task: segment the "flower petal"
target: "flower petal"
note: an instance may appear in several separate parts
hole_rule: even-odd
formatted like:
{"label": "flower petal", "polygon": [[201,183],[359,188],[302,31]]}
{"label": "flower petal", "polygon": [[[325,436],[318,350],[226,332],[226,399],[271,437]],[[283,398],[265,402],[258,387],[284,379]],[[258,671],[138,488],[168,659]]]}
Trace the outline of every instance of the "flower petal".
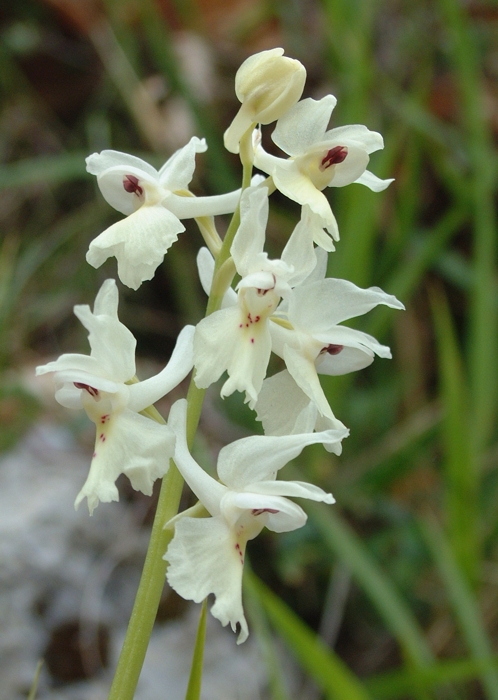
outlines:
{"label": "flower petal", "polygon": [[217,599],[210,612],[225,626],[229,623],[234,631],[240,625],[240,632],[237,642],[242,643],[247,639],[248,629],[242,606],[242,586],[243,558],[235,547],[236,543],[234,535],[222,518],[213,518],[197,519],[186,517],[176,522],[174,536],[164,557],[169,563],[167,579],[172,588],[182,597],[200,603],[212,592]]}
{"label": "flower petal", "polygon": [[194,196],[183,196],[172,193],[163,200],[163,205],[167,207],[177,218],[184,219],[195,218],[205,216],[213,216],[230,213],[233,213],[237,207],[240,199],[241,189],[226,194],[200,197]]}
{"label": "flower petal", "polygon": [[235,493],[232,499],[232,504],[241,509],[251,510],[255,518],[261,517],[264,518],[264,525],[273,531],[278,532],[286,532],[293,531],[303,526],[307,520],[307,516],[301,507],[289,500],[278,495],[260,493],[253,491]]}
{"label": "flower petal", "polygon": [[303,207],[301,219],[294,229],[285,246],[281,256],[281,261],[295,271],[289,276],[287,281],[290,287],[293,287],[300,284],[309,276],[316,265],[317,260],[315,255],[313,243],[314,237],[314,233],[311,224],[314,216],[308,207]]}
{"label": "flower petal", "polygon": [[395,309],[404,309],[404,305],[393,296],[386,293],[378,287],[372,287],[368,289],[362,289],[349,281],[331,278],[327,278],[320,281],[295,288],[289,300],[289,319],[296,328],[313,334],[326,332],[327,329],[346,320],[366,313],[379,304],[383,304]]}
{"label": "flower petal", "polygon": [[86,158],[87,172],[97,176],[97,182],[104,198],[113,207],[125,215],[131,214],[137,207],[136,195],[125,190],[123,182],[125,176],[131,174],[141,181],[147,182],[152,189],[157,189],[158,181],[158,172],[150,165],[141,159],[132,155],[112,150],[105,150],[100,153],[95,153]]}
{"label": "flower petal", "polygon": [[325,430],[329,429],[346,430],[345,426],[337,419],[327,419],[327,423],[318,427],[319,415],[316,406],[297,384],[288,371],[284,370],[264,380],[256,405],[257,419],[261,421],[266,435],[281,435],[313,432],[315,430]]}
{"label": "flower petal", "polygon": [[174,448],[174,435],[168,426],[160,425],[149,419],[125,409],[121,412],[103,416],[97,425],[97,432],[95,450],[88,477],[75,502],[76,509],[83,499],[87,498],[90,515],[100,501],[104,502],[117,501],[119,497],[115,482],[120,473],[128,474],[133,487],[150,496],[154,480],[164,475],[168,469]]}
{"label": "flower petal", "polygon": [[278,121],[275,129],[272,134],[272,139],[276,145],[290,156],[297,156],[306,152],[314,143],[322,141],[333,110],[337,102],[336,97],[329,95],[317,101],[311,98],[303,99],[286,112]]}
{"label": "flower petal", "polygon": [[345,430],[328,430],[318,433],[312,433],[278,436],[252,436],[238,440],[222,448],[219,455],[217,469],[220,480],[232,489],[239,490],[256,482],[269,480],[275,477],[276,472],[301,453],[305,446],[319,443],[333,445],[339,445],[341,440],[346,437],[349,431]]}
{"label": "flower petal", "polygon": [[74,313],[83,325],[89,332],[88,338],[91,349],[91,354],[100,366],[99,374],[117,382],[125,382],[131,379],[135,374],[135,358],[136,340],[130,330],[120,322],[117,315],[118,301],[118,290],[114,279],[108,279],[103,284],[96,297],[93,314],[88,305],[78,305],[74,307]]}
{"label": "flower petal", "polygon": [[231,247],[231,253],[238,273],[243,277],[251,271],[254,258],[263,251],[269,209],[268,198],[268,189],[264,187],[250,187],[243,193],[240,204],[240,224]]}
{"label": "flower petal", "polygon": [[310,178],[304,175],[293,161],[282,161],[282,163],[270,173],[278,190],[291,199],[302,205],[308,205],[313,212],[320,217],[323,226],[334,228],[337,224],[327,199],[323,193],[315,187]]}
{"label": "flower petal", "polygon": [[182,330],[179,335],[170,359],[164,369],[156,375],[144,381],[129,386],[130,399],[129,408],[138,412],[153,404],[167,394],[181,382],[193,368],[193,341],[195,326],[187,325]]}
{"label": "flower petal", "polygon": [[333,166],[333,176],[331,180],[328,184],[329,187],[340,187],[348,185],[355,181],[364,173],[369,161],[369,157],[366,151],[362,148],[356,145],[350,144],[348,147],[348,153],[344,161]]}
{"label": "flower petal", "polygon": [[305,482],[295,481],[271,480],[273,481],[261,481],[250,486],[251,493],[256,494],[264,494],[270,496],[293,497],[306,498],[314,501],[325,502],[329,504],[335,503],[334,497],[316,485]]}
{"label": "flower petal", "polygon": [[369,154],[384,148],[384,143],[383,138],[379,132],[370,131],[365,125],[343,125],[345,126],[336,127],[326,132],[324,136],[324,141],[331,141],[335,143],[342,143],[348,146],[351,142],[355,142],[360,146]]}
{"label": "flower petal", "polygon": [[176,440],[174,460],[179,470],[190,487],[212,516],[217,516],[220,512],[220,503],[227,490],[225,486],[214,479],[203,470],[192,457],[188,448],[186,438],[187,401],[183,399],[176,402],[171,408],[168,420],[168,424],[175,434]]}
{"label": "flower petal", "polygon": [[246,392],[246,401],[255,402],[266,372],[271,351],[271,341],[268,325],[262,318],[259,322],[247,322],[241,307],[237,305],[220,310],[201,320],[197,327],[194,339],[194,360],[196,369],[195,382],[199,388],[206,388],[220,377],[226,369],[229,376],[222,389],[221,396],[227,396],[237,390]]}
{"label": "flower petal", "polygon": [[192,179],[195,168],[195,154],[207,151],[207,145],[205,139],[200,139],[194,135],[185,146],[177,150],[167,161],[161,168],[159,172],[159,180],[162,186],[172,191],[176,190],[187,189]]}
{"label": "flower petal", "polygon": [[98,268],[111,256],[116,256],[118,264],[118,274],[122,282],[133,289],[138,289],[142,282],[153,277],[156,269],[163,259],[166,252],[185,228],[177,218],[160,204],[156,206],[143,206],[125,219],[113,225],[97,237],[90,245],[86,258],[91,265]]}
{"label": "flower petal", "polygon": [[[285,345],[283,354],[287,369],[294,379],[297,384],[302,390],[316,406],[321,415],[325,416],[331,420],[336,420],[329,405],[319,381],[316,368],[314,362],[292,347]],[[340,455],[340,452],[335,453]]]}
{"label": "flower petal", "polygon": [[385,190],[394,180],[394,178],[388,179],[381,179],[366,169],[363,174],[355,180],[355,183],[362,184],[366,186],[370,189],[375,192],[379,192]]}

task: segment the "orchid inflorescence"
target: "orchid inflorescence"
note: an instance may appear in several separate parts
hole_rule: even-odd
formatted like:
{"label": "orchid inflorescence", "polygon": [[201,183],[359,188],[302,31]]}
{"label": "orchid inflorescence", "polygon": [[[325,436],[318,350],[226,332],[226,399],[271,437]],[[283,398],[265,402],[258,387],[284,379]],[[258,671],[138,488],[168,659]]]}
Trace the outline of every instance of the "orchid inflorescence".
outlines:
{"label": "orchid inflorescence", "polygon": [[[306,73],[300,62],[283,56],[283,49],[272,49],[249,57],[237,72],[235,88],[242,106],[225,134],[225,148],[239,154],[244,168],[243,189],[220,196],[196,197],[188,189],[194,173],[196,155],[208,149],[204,140],[194,137],[158,170],[135,156],[110,150],[87,157],[87,167],[108,202],[127,217],[109,227],[90,244],[86,260],[96,268],[114,255],[121,282],[134,290],[153,277],[167,251],[185,229],[180,219],[195,218],[207,246],[199,250],[197,262],[201,284],[209,296],[208,313],[198,324],[182,329],[168,365],[155,376],[140,382],[135,375],[135,337],[118,319],[118,290],[115,280],[106,279],[97,295],[92,313],[88,306],[76,306],[74,312],[89,333],[90,355],[68,354],[37,368],[37,374],[54,373],[57,402],[71,409],[83,408],[96,426],[96,440],[89,475],[76,499],[76,508],[85,497],[91,514],[99,502],[118,501],[117,476],[127,474],[133,487],[150,496],[154,481],[168,473],[171,458],[203,507],[179,514],[167,524],[175,532],[165,553],[168,583],[184,598],[199,602],[214,593],[213,616],[239,630],[238,643],[249,636],[242,605],[242,578],[246,544],[266,527],[275,532],[293,531],[306,523],[306,514],[290,497],[334,503],[332,495],[309,483],[276,479],[280,470],[309,444],[319,443],[338,456],[349,431],[333,413],[319,380],[319,374],[340,375],[364,368],[377,356],[391,358],[390,350],[373,337],[341,324],[381,304],[402,310],[400,301],[376,287],[361,289],[349,281],[326,277],[327,258],[339,240],[339,229],[324,190],[360,182],[378,193],[391,183],[368,172],[369,154],[384,147],[381,135],[358,124],[327,129],[336,98],[301,99]],[[172,406],[167,423],[155,421],[145,410],[178,385],[193,368],[194,387],[206,389],[226,374],[221,397],[240,391],[263,425],[264,435],[245,437],[225,446],[219,454],[216,480],[193,459],[187,441],[188,401],[182,398]],[[270,259],[264,249],[270,194],[276,189],[301,206],[301,217],[278,259]],[[270,154],[262,147],[261,126],[277,121],[271,137],[288,158]],[[233,213],[232,225],[222,241],[212,216]],[[266,376],[272,351],[286,365],[282,372]],[[253,164],[266,175],[251,178]]]}

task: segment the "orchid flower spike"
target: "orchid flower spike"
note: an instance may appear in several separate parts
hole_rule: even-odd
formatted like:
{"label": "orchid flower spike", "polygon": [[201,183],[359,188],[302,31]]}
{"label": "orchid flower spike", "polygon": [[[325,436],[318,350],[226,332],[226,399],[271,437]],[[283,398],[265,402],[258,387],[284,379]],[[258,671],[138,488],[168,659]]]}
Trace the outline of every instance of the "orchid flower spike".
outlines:
{"label": "orchid flower spike", "polygon": [[242,574],[247,541],[256,537],[264,527],[276,532],[288,532],[303,526],[307,518],[305,512],[286,497],[299,497],[334,504],[334,497],[315,485],[294,481],[276,481],[277,472],[291,460],[298,456],[306,445],[322,443],[337,452],[341,441],[349,432],[345,429],[278,437],[252,436],[235,441],[220,451],[217,469],[220,481],[216,481],[203,470],[191,456],[186,443],[186,399],[175,402],[170,412],[169,423],[176,436],[175,462],[188,484],[212,517],[198,519],[181,515],[175,519],[175,534],[164,557],[169,563],[167,578],[173,589],[184,598],[199,603],[211,593],[217,598],[210,612],[225,626],[229,623],[234,631],[239,626],[238,644],[244,642],[249,633],[242,605]]}
{"label": "orchid flower spike", "polygon": [[277,146],[290,156],[287,160],[271,155],[257,142],[255,151],[254,164],[273,178],[276,188],[288,197],[302,205],[307,205],[317,215],[336,241],[339,237],[337,223],[327,200],[322,191],[327,187],[341,187],[355,182],[363,184],[375,191],[382,191],[394,180],[381,180],[366,169],[371,153],[383,148],[383,139],[379,133],[370,131],[364,125],[350,125],[327,130],[332,111],[336,104],[336,97],[329,95],[317,101],[308,97],[289,109],[278,121],[272,137]]}
{"label": "orchid flower spike", "polygon": [[306,78],[306,71],[303,65],[297,60],[283,56],[284,50],[280,47],[254,54],[243,62],[236,74],[235,81],[235,92],[242,106],[224,135],[225,148],[233,153],[238,153],[240,138],[255,124],[268,124],[275,121],[301,98]]}
{"label": "orchid flower spike", "polygon": [[[200,388],[206,388],[227,370],[228,378],[221,390],[221,396],[228,396],[237,390],[246,392],[246,402],[253,407],[265,376],[271,352],[271,339],[268,321],[282,298],[289,295],[293,287],[307,277],[316,263],[312,241],[304,236],[298,225],[287,243],[280,260],[270,260],[263,250],[268,212],[268,190],[264,187],[251,187],[244,191],[241,201],[241,222],[230,251],[241,279],[236,288],[225,301],[222,308],[203,319],[197,326],[194,341],[195,384]],[[200,269],[201,278],[206,279],[210,274]],[[206,260],[204,256],[199,259],[201,265]]]}
{"label": "orchid flower spike", "polygon": [[238,204],[240,191],[212,197],[198,197],[184,196],[192,179],[195,167],[195,155],[208,149],[205,140],[193,136],[189,143],[174,154],[159,171],[141,159],[128,154],[110,150],[92,154],[86,160],[88,172],[97,176],[97,182],[104,197],[109,204],[128,217],[109,227],[91,243],[86,258],[91,265],[98,268],[111,256],[115,256],[118,264],[118,274],[121,281],[133,289],[137,289],[143,281],[151,279],[167,251],[185,228],[179,219],[207,216],[233,212]]}
{"label": "orchid flower spike", "polygon": [[153,482],[167,472],[174,448],[174,434],[168,426],[160,424],[138,413],[168,393],[182,381],[192,368],[193,358],[192,350],[194,326],[186,326],[179,336],[170,361],[160,373],[142,382],[129,384],[135,377],[135,353],[136,341],[132,333],[118,320],[118,291],[114,279],[107,279],[96,296],[93,313],[87,305],[75,306],[74,313],[89,332],[90,355],[64,354],[57,360],[36,368],[37,375],[53,372],[56,387],[55,398],[63,406],[73,409],[84,408],[88,416],[97,426],[96,439],[89,475],[75,502],[75,508],[86,497],[91,515],[100,501],[105,502],[116,501],[119,497],[115,482],[121,472],[127,475],[134,489],[151,496]]}

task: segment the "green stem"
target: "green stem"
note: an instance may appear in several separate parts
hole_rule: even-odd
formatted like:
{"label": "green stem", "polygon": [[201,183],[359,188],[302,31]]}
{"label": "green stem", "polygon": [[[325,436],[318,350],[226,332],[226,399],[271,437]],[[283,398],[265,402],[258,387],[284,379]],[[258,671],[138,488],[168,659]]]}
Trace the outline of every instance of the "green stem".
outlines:
{"label": "green stem", "polygon": [[[172,459],[169,470],[163,479],[146,558],[128,628],[109,696],[109,700],[133,700],[148,646],[164,585],[167,563],[163,558],[174,532],[173,528],[164,529],[164,525],[177,514],[183,486],[183,479]],[[236,232],[240,223],[240,208],[238,205],[215,261],[215,269],[212,288],[208,301],[206,316],[220,308],[223,295],[231,281],[235,270],[231,274],[230,261],[230,249]],[[187,396],[188,403],[187,416],[187,442],[191,447],[198,426],[205,393],[205,389],[198,389],[192,377]],[[243,166],[242,191],[250,186],[252,171],[251,145],[252,127],[244,136],[241,142],[241,158]],[[152,405],[141,413],[164,425],[164,420]],[[198,645],[203,645],[203,635],[199,633],[195,654],[203,654]],[[138,381],[135,377],[131,383]]]}
{"label": "green stem", "polygon": [[145,563],[122,650],[109,696],[109,700],[132,700],[137,686],[164,585],[167,565],[163,557],[173,533],[164,529],[163,525],[177,513],[184,480],[171,460],[169,471],[163,480]]}

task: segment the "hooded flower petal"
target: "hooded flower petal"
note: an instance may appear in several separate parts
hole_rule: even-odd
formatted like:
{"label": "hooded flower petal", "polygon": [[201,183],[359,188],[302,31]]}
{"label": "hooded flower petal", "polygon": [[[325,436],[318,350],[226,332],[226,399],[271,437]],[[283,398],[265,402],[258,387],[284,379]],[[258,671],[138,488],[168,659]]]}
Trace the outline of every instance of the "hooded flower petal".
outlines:
{"label": "hooded flower petal", "polygon": [[97,176],[97,181],[103,195],[110,205],[129,217],[114,224],[96,238],[90,245],[86,260],[95,267],[100,267],[110,256],[116,256],[118,263],[118,274],[123,283],[136,290],[143,281],[151,279],[170,246],[177,240],[178,234],[185,230],[180,218],[211,216],[234,211],[238,203],[240,191],[217,197],[189,197],[188,186],[194,173],[196,153],[205,151],[207,147],[204,140],[193,136],[189,143],[174,154],[163,166],[159,172],[141,159],[127,154],[108,150],[87,157],[87,170]]}
{"label": "hooded flower petal", "polygon": [[361,125],[354,125],[328,130],[326,128],[336,101],[331,94],[318,101],[308,98],[294,105],[278,121],[271,139],[291,157],[286,160],[268,154],[259,143],[255,145],[254,164],[273,178],[275,186],[285,195],[302,205],[308,205],[335,239],[338,237],[337,226],[328,202],[321,192],[327,186],[342,187],[356,181],[378,190],[389,183],[365,175],[369,154],[383,147],[382,136]]}

